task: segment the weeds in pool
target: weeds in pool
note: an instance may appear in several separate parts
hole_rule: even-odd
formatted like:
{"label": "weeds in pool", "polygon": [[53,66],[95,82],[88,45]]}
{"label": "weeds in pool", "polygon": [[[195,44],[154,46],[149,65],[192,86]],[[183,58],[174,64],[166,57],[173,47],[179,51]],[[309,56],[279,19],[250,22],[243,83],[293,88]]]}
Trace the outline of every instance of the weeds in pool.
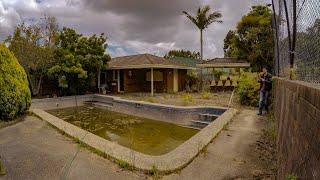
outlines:
{"label": "weeds in pool", "polygon": [[210,99],[210,93],[208,92],[203,92],[201,95],[202,100],[203,99],[207,99],[206,100]]}

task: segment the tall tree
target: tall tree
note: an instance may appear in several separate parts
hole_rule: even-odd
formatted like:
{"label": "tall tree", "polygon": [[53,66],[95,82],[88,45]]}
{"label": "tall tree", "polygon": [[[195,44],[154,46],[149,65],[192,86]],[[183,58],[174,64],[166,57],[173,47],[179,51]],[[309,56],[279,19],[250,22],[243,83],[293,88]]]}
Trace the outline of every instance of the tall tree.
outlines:
{"label": "tall tree", "polygon": [[42,36],[44,40],[45,46],[49,47],[53,47],[57,44],[56,43],[58,36],[59,30],[58,23],[56,17],[52,16],[44,15],[43,19],[42,17],[41,20],[40,24],[42,31]]}
{"label": "tall tree", "polygon": [[105,70],[107,66],[107,62],[112,58],[107,54],[106,55],[105,50],[107,47],[106,41],[108,39],[102,34],[98,36],[94,34],[95,35],[93,35],[89,37],[83,37],[79,39],[77,46],[76,52],[75,52],[77,56],[81,61],[83,65],[83,66],[88,73],[88,76],[91,81],[87,86],[90,87],[91,84],[95,84],[91,82],[96,82],[95,87],[99,88],[100,86],[100,76],[101,70]]}
{"label": "tall tree", "polygon": [[253,70],[258,70],[262,68],[260,67],[266,66],[271,69],[273,66],[273,60],[274,56],[273,45],[272,19],[271,10],[267,6],[253,6],[250,12],[242,17],[241,21],[238,23],[235,31],[229,31],[224,41],[224,49],[226,57],[233,57],[241,59],[247,59],[251,63]]}
{"label": "tall tree", "polygon": [[57,48],[55,52],[55,57],[57,61],[56,61],[55,65],[50,68],[48,72],[49,75],[57,78],[59,83],[59,87],[63,89],[66,94],[77,94],[78,84],[79,79],[87,79],[87,72],[83,68],[80,59],[75,57],[75,53],[77,45],[79,38],[83,35],[76,33],[75,30],[68,28],[64,28],[59,34],[57,44]]}
{"label": "tall tree", "polygon": [[182,57],[186,58],[199,59],[200,59],[200,53],[198,52],[192,52],[188,50],[184,50],[182,49],[180,50],[171,50],[163,57],[166,58]]}
{"label": "tall tree", "polygon": [[[41,87],[43,78],[46,74],[48,69],[54,61],[54,47],[46,43],[46,39],[49,39],[49,33],[50,31],[51,41],[54,41],[58,26],[57,21],[46,21],[49,19],[42,19],[41,21],[34,24],[28,26],[24,23],[22,23],[16,27],[14,34],[6,39],[6,42],[9,43],[9,48],[15,55],[19,61],[19,62],[24,68],[26,72],[29,83],[30,89],[33,96],[38,95]],[[43,28],[42,24],[47,24],[56,28],[47,29]]]}
{"label": "tall tree", "polygon": [[222,15],[220,12],[216,11],[214,11],[210,13],[210,6],[207,5],[203,7],[204,8],[199,7],[196,15],[194,16],[185,11],[183,11],[183,15],[184,13],[188,19],[194,24],[195,24],[200,31],[200,53],[201,61],[203,58],[203,32],[210,24],[215,23],[223,23],[221,22],[223,21],[219,20],[222,16]]}
{"label": "tall tree", "polygon": [[[102,33],[100,36],[94,35],[87,37],[77,33],[74,29],[68,28],[63,28],[59,35],[59,38],[57,42],[57,49],[55,55],[57,62],[54,66],[49,69],[49,75],[50,75],[58,79],[59,85],[63,90],[64,88],[66,94],[76,94],[81,93],[87,90],[92,90],[92,84],[98,82],[99,84],[100,71],[107,66],[107,62],[110,60],[110,56],[104,52],[107,46],[106,42],[106,38]],[[97,87],[96,84],[93,86]]]}

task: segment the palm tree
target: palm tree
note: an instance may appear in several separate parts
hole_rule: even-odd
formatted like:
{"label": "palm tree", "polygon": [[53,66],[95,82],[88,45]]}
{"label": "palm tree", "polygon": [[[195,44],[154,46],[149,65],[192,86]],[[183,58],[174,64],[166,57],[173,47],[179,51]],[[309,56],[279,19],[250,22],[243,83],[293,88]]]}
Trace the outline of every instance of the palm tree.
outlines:
{"label": "palm tree", "polygon": [[211,14],[207,15],[211,9],[209,5],[207,5],[202,8],[200,7],[199,6],[196,16],[193,16],[188,13],[189,12],[183,11],[183,12],[189,20],[197,26],[200,31],[200,38],[201,48],[201,52],[200,57],[201,55],[201,60],[203,60],[203,30],[207,28],[208,28],[209,25],[215,22],[218,23],[222,23],[221,19],[220,21],[219,19],[223,16],[222,15],[221,13],[217,11],[213,11]]}
{"label": "palm tree", "polygon": [[[213,11],[212,13],[208,15],[209,12],[211,8],[209,8],[211,7],[207,5],[202,8],[200,7],[199,6],[196,16],[193,16],[188,13],[189,12],[183,11],[183,12],[189,20],[197,26],[200,31],[200,40],[201,48],[200,57],[202,61],[203,59],[203,30],[207,28],[208,28],[209,25],[215,22],[218,23],[223,23],[221,22],[223,21],[219,20],[222,16],[222,14],[221,13],[217,11]],[[202,69],[199,71],[201,72],[200,77],[200,91],[204,90],[203,89],[203,80]]]}

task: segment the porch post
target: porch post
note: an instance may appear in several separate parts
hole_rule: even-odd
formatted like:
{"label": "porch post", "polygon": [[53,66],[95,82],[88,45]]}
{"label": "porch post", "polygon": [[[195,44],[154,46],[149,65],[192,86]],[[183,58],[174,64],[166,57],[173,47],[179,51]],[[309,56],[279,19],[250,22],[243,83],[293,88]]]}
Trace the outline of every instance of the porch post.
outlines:
{"label": "porch post", "polygon": [[151,96],[154,96],[154,81],[153,72],[153,68],[151,68]]}
{"label": "porch post", "polygon": [[120,70],[117,70],[117,85],[118,93],[120,93]]}

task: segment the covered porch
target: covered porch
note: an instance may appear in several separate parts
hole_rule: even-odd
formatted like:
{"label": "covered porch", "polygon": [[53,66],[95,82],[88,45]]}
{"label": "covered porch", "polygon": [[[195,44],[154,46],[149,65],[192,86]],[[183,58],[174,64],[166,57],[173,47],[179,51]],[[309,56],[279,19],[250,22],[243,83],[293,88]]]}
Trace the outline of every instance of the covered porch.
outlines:
{"label": "covered porch", "polygon": [[108,67],[106,72],[103,72],[100,78],[100,87],[104,87],[108,91],[112,93],[121,93],[144,92],[150,92],[152,96],[156,93],[175,93],[184,90],[186,82],[187,70],[192,68],[176,62],[159,57],[147,54],[138,55],[115,58],[109,62]]}
{"label": "covered porch", "polygon": [[[235,58],[214,58],[216,59],[209,60],[197,65],[197,69],[198,68],[203,72],[205,81],[205,82],[210,84],[211,90],[217,91],[224,90],[231,90],[238,85],[238,80],[241,74],[241,70],[250,68],[251,64],[248,62],[244,60],[240,60]],[[221,72],[216,72],[219,71]]]}

